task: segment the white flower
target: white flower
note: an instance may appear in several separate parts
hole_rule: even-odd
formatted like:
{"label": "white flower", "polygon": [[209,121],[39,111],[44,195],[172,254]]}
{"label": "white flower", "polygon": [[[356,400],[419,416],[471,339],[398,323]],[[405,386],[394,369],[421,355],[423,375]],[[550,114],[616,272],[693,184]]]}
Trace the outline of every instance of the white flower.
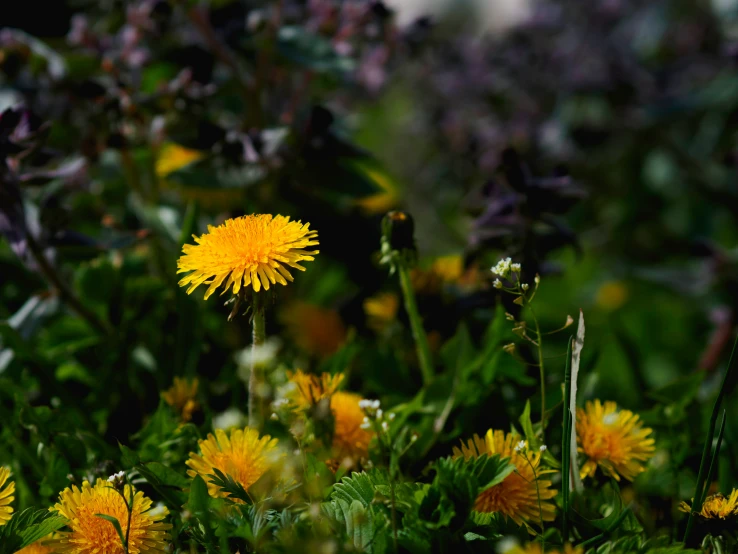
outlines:
{"label": "white flower", "polygon": [[396,415],[395,413],[391,413],[387,415],[390,421],[393,421],[395,419]]}
{"label": "white flower", "polygon": [[519,263],[512,263],[510,267],[511,271],[514,273],[519,273],[521,270],[521,264]]}
{"label": "white flower", "polygon": [[540,282],[540,277],[537,273],[534,279],[535,284],[538,285]]}
{"label": "white flower", "polygon": [[503,285],[502,284],[500,280],[496,278],[493,282],[493,287],[497,289],[501,289]]}
{"label": "white flower", "polygon": [[522,290],[525,291],[529,290],[529,284],[527,283],[523,283],[521,286]]}
{"label": "white flower", "polygon": [[383,413],[384,412],[380,409],[379,408],[376,412],[376,418],[378,419],[382,419]]}
{"label": "white flower", "polygon": [[519,452],[523,451],[526,447],[526,442],[523,440],[522,440],[515,446],[514,450],[515,452]]}
{"label": "white flower", "polygon": [[508,258],[500,260],[495,266],[491,268],[492,273],[501,277],[504,278],[510,273],[511,267],[511,258]]}
{"label": "white flower", "polygon": [[107,481],[112,483],[113,482],[124,479],[125,475],[125,471],[121,471],[119,472],[114,474],[109,477],[108,477]]}
{"label": "white flower", "polygon": [[365,421],[360,424],[360,428],[364,430],[367,430],[371,428],[371,424],[365,417]]}
{"label": "white flower", "polygon": [[496,552],[499,554],[506,554],[511,551],[518,548],[519,544],[518,540],[514,537],[509,536],[503,538],[499,540],[496,546]]}
{"label": "white flower", "polygon": [[359,401],[359,407],[363,410],[365,410],[371,407],[372,403],[372,401],[367,399],[363,399]]}
{"label": "white flower", "polygon": [[387,421],[383,421],[381,425],[382,430],[386,432],[389,430],[389,425]]}
{"label": "white flower", "polygon": [[231,408],[213,417],[212,425],[214,429],[229,429],[235,427],[243,427],[246,422],[246,417],[241,411],[235,408]]}
{"label": "white flower", "polygon": [[539,451],[543,453],[544,452],[547,450],[547,446],[544,444],[539,447]]}

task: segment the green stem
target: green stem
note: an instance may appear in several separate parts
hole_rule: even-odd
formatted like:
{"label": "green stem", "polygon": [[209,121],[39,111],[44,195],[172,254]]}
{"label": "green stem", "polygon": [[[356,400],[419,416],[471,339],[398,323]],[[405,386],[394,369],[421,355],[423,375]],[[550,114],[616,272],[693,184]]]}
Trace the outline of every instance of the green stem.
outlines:
{"label": "green stem", "polygon": [[543,353],[542,350],[542,336],[537,318],[531,306],[529,306],[535,327],[536,335],[536,343],[538,359],[538,364],[540,372],[541,396],[541,439],[543,444],[545,444],[546,412],[545,374]]}
{"label": "green stem", "polygon": [[569,536],[569,513],[571,457],[571,430],[573,419],[570,409],[571,387],[571,354],[573,337],[570,337],[568,341],[565,371],[564,392],[564,400],[562,450],[562,534],[564,543],[568,542]]}
{"label": "green stem", "polygon": [[257,359],[257,352],[259,347],[264,343],[265,337],[265,314],[261,293],[253,293],[252,316],[252,345],[251,368],[249,379],[249,425],[261,432],[264,420],[264,412],[263,399],[261,390],[263,383],[263,377]]}
{"label": "green stem", "polygon": [[683,542],[686,544],[694,523],[694,513],[699,513],[702,507],[703,491],[704,493],[706,475],[708,471],[708,460],[711,449],[720,408],[725,393],[726,385],[734,367],[733,361],[738,343],[738,337],[733,346],[726,371],[723,378],[718,394],[713,407],[708,430],[703,449],[695,492],[693,498],[693,504],[689,516],[684,536]]}
{"label": "green stem", "polygon": [[424,384],[426,386],[433,380],[434,374],[432,359],[426,333],[423,327],[422,319],[419,313],[410,277],[409,270],[403,262],[397,264],[397,268],[399,275],[400,283],[403,295],[405,308],[409,318],[412,332],[415,341],[418,358]]}

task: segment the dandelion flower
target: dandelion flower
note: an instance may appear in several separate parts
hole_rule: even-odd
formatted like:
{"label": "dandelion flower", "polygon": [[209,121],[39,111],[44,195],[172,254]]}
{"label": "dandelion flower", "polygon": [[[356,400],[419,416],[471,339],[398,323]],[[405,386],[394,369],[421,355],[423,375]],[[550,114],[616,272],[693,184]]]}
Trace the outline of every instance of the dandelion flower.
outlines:
{"label": "dandelion flower", "polygon": [[[501,554],[542,554],[542,550],[540,542],[531,542],[521,547],[516,541],[510,541],[510,543],[504,545],[497,551]],[[584,554],[584,549],[580,546],[573,546],[569,543],[564,544],[563,549],[557,548],[553,548],[547,542],[545,550],[546,554]]]}
{"label": "dandelion flower", "polygon": [[458,281],[464,273],[464,261],[462,256],[458,255],[450,255],[436,258],[428,269],[414,268],[411,273],[411,280],[416,293],[429,295],[436,294],[442,289],[444,285]]}
{"label": "dandelion flower", "polygon": [[165,178],[170,174],[199,160],[203,157],[203,153],[197,150],[190,149],[174,143],[166,143],[161,147],[155,166],[155,172],[158,178]]}
{"label": "dandelion flower", "polygon": [[[58,532],[58,538],[48,542],[54,552],[61,554],[122,554],[123,550],[120,538],[112,523],[95,515],[102,514],[117,518],[124,530],[128,519],[128,512],[126,502],[119,492],[107,481],[100,479],[92,487],[88,481],[83,482],[81,489],[73,485],[60,493],[58,502],[52,509],[69,520],[67,525],[72,531]],[[151,510],[152,501],[140,491],[135,492],[130,485],[126,485],[122,492],[127,500],[134,491],[134,500],[130,523],[129,554],[144,554],[168,551],[169,530],[171,526],[162,520],[169,514],[165,506],[160,509]]]}
{"label": "dandelion flower", "polygon": [[332,395],[330,402],[331,411],[334,417],[335,424],[333,440],[334,457],[338,459],[350,458],[356,461],[367,457],[370,442],[374,432],[361,427],[366,415],[358,403],[363,399],[360,395],[350,392],[338,391]]}
{"label": "dandelion flower", "polygon": [[531,523],[540,523],[540,520],[551,521],[555,519],[555,506],[551,500],[557,493],[551,488],[552,482],[540,477],[553,471],[540,468],[541,454],[538,450],[534,452],[527,449],[516,449],[522,438],[514,432],[506,434],[499,430],[489,430],[483,439],[476,435],[460,448],[454,447],[453,452],[455,457],[474,458],[484,455],[499,455],[503,458],[509,458],[509,463],[515,466],[515,471],[509,474],[502,482],[479,493],[474,506],[475,511],[490,513],[500,513],[514,521],[519,525],[527,525]]}
{"label": "dandelion flower", "polygon": [[14,553],[16,554],[52,554],[54,551],[53,546],[50,540],[57,536],[56,534],[51,534],[46,537],[35,542]]}
{"label": "dandelion flower", "polygon": [[363,308],[366,315],[368,327],[379,333],[383,332],[387,327],[391,323],[396,319],[399,309],[400,302],[397,294],[390,292],[382,292],[366,299],[363,304]]}
{"label": "dandelion flower", "polygon": [[[738,489],[734,489],[728,498],[720,493],[707,497],[704,502],[700,511],[697,515],[704,520],[715,520],[717,519],[724,520],[738,515]],[[682,502],[679,509],[688,513],[692,511],[691,507],[687,502]]]}
{"label": "dandelion flower", "polygon": [[197,410],[199,406],[195,398],[198,390],[199,382],[197,378],[191,379],[187,379],[175,377],[173,384],[170,388],[162,393],[162,397],[172,408],[178,412],[182,421],[186,422],[191,420],[193,412]]}
{"label": "dandelion flower", "polygon": [[619,481],[621,476],[631,482],[637,475],[645,470],[645,464],[652,456],[655,450],[654,439],[649,437],[653,431],[649,428],[645,428],[639,420],[639,416],[628,410],[619,410],[614,402],[608,401],[603,404],[598,400],[586,404],[585,409],[577,409],[576,427],[578,450],[587,458],[580,472],[582,478],[594,476],[598,467],[607,475]]}
{"label": "dandelion flower", "polygon": [[198,445],[201,455],[191,453],[185,464],[190,468],[186,473],[193,478],[199,474],[206,482],[210,496],[224,498],[229,495],[211,482],[214,467],[233,478],[237,482],[247,491],[255,483],[268,471],[274,462],[277,440],[271,439],[268,435],[260,438],[257,430],[248,427],[244,429],[234,429],[227,433],[221,429],[215,430],[215,435],[208,434],[207,439],[198,441]]}
{"label": "dandelion flower", "polygon": [[336,352],[344,343],[346,339],[346,328],[337,310],[322,307],[304,302],[297,301],[288,304],[280,313],[280,319],[285,326],[287,333],[302,350],[312,355],[326,357]]}
{"label": "dandelion flower", "polygon": [[288,377],[290,382],[294,387],[287,396],[291,404],[298,409],[304,410],[326,398],[332,396],[337,390],[344,378],[343,374],[331,375],[327,373],[323,373],[320,375],[310,374],[299,370],[293,373],[288,371]]}
{"label": "dandelion flower", "polygon": [[0,467],[0,526],[5,525],[10,520],[13,509],[11,505],[14,499],[15,483],[12,481],[8,483],[8,479],[10,475],[10,470],[4,467]]}
{"label": "dandelion flower", "polygon": [[179,286],[187,286],[188,295],[203,283],[209,285],[205,293],[205,300],[222,284],[225,291],[231,288],[236,295],[242,287],[252,286],[254,291],[269,290],[270,286],[277,283],[285,285],[294,279],[285,265],[302,271],[306,269],[297,262],[305,260],[310,262],[319,251],[304,249],[318,244],[316,231],[309,229],[309,224],[303,224],[299,221],[290,221],[288,216],[250,215],[228,220],[216,227],[208,226],[208,232],[199,237],[193,236],[197,245],[187,244],[183,246],[183,254],[178,261],[178,273],[192,272],[179,281]]}

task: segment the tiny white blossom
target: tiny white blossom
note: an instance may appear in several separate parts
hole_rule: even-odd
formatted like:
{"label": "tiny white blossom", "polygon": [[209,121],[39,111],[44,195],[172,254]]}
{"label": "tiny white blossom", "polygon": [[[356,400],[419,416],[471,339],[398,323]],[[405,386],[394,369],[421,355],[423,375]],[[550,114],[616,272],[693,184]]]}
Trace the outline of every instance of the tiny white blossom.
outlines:
{"label": "tiny white blossom", "polygon": [[107,481],[110,482],[114,482],[114,481],[123,479],[125,477],[125,473],[124,471],[120,471],[120,472],[114,474],[108,477]]}
{"label": "tiny white blossom", "polygon": [[383,431],[387,432],[389,429],[389,425],[387,421],[383,421],[381,425]]}
{"label": "tiny white blossom", "polygon": [[272,413],[270,417],[270,419],[274,421],[278,421],[279,420],[279,416],[275,413]]}
{"label": "tiny white blossom", "polygon": [[364,430],[367,430],[371,428],[371,423],[367,420],[366,420],[360,424],[360,428]]}
{"label": "tiny white blossom", "polygon": [[509,257],[505,259],[501,259],[495,266],[491,268],[492,273],[501,277],[505,278],[509,274],[511,267],[511,259]]}
{"label": "tiny white blossom", "polygon": [[514,450],[515,452],[519,452],[525,449],[526,447],[526,442],[522,440],[515,446]]}
{"label": "tiny white blossom", "polygon": [[537,286],[540,282],[540,276],[537,274],[534,279],[535,284],[537,284]]}
{"label": "tiny white blossom", "polygon": [[500,280],[496,278],[493,282],[493,287],[497,289],[501,289],[503,285],[502,284]]}
{"label": "tiny white blossom", "polygon": [[384,412],[380,409],[378,409],[376,413],[376,418],[378,419],[382,419],[383,413]]}
{"label": "tiny white blossom", "polygon": [[367,409],[367,408],[371,407],[372,401],[367,399],[363,399],[359,401],[359,407],[363,410]]}
{"label": "tiny white blossom", "polygon": [[393,421],[395,419],[396,415],[395,413],[391,413],[387,415],[390,421]]}
{"label": "tiny white blossom", "polygon": [[521,286],[522,290],[525,291],[529,290],[529,284],[527,283],[523,283]]}
{"label": "tiny white blossom", "polygon": [[539,447],[540,452],[545,452],[547,450],[547,446],[544,444]]}
{"label": "tiny white blossom", "polygon": [[512,263],[510,267],[512,272],[517,273],[519,273],[521,270],[521,264],[519,263]]}
{"label": "tiny white blossom", "polygon": [[374,400],[371,407],[374,409],[379,409],[380,407],[380,402],[377,398],[377,400]]}

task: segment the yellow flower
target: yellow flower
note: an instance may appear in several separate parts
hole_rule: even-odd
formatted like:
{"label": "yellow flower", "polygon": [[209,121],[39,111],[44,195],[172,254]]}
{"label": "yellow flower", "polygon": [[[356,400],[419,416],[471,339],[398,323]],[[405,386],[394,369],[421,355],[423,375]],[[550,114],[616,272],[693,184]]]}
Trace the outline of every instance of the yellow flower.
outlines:
{"label": "yellow flower", "polygon": [[[133,490],[130,485],[125,485],[123,492],[126,500],[113,488],[112,484],[99,478],[93,488],[87,480],[83,482],[81,489],[73,485],[60,493],[58,502],[52,509],[69,520],[68,526],[72,531],[58,532],[59,538],[49,541],[53,551],[62,554],[122,554],[123,550],[120,539],[112,523],[95,515],[102,514],[117,518],[124,530],[128,520],[127,502]],[[152,501],[140,491],[135,492],[130,524],[129,541],[129,554],[144,554],[168,551],[169,530],[172,526],[162,521],[169,514],[166,507],[151,509]]]}
{"label": "yellow flower", "polygon": [[397,183],[392,180],[387,174],[372,168],[365,168],[364,175],[370,180],[374,182],[381,191],[369,196],[356,200],[356,204],[360,206],[367,214],[382,214],[390,210],[398,205],[400,199],[400,195]]}
{"label": "yellow flower", "polygon": [[342,346],[346,339],[346,329],[340,316],[336,310],[326,308],[303,302],[298,301],[289,303],[280,313],[280,319],[285,326],[288,334],[299,348],[312,355],[327,357],[334,353]]}
{"label": "yellow flower", "polygon": [[16,552],[15,554],[50,554],[54,552],[52,545],[49,541],[54,538],[57,534],[52,534],[31,544]]}
{"label": "yellow flower", "polygon": [[390,323],[396,319],[399,308],[399,298],[396,293],[386,292],[382,292],[366,299],[363,304],[364,311],[367,317],[367,325],[380,334]]}
{"label": "yellow flower", "polygon": [[628,289],[622,281],[608,281],[601,285],[596,294],[595,302],[600,307],[606,311],[614,311],[621,307],[626,301],[628,297]]}
{"label": "yellow flower", "polygon": [[354,462],[367,457],[370,442],[373,435],[372,431],[361,428],[365,415],[359,404],[363,397],[355,393],[339,391],[332,395],[330,402],[331,411],[334,417],[335,423],[333,441],[334,458],[338,460],[349,458]]}
{"label": "yellow flower", "polygon": [[[738,515],[738,489],[734,489],[728,498],[719,493],[706,498],[698,515],[704,519],[719,519],[724,520]],[[680,510],[689,513],[692,511],[690,505],[683,501],[680,506]]]}
{"label": "yellow flower", "polygon": [[10,470],[4,467],[0,467],[0,526],[5,525],[11,518],[13,511],[11,504],[14,500],[15,482],[7,482],[10,475]]}
{"label": "yellow flower", "polygon": [[209,284],[205,294],[205,300],[225,281],[224,292],[232,286],[233,293],[237,294],[242,287],[252,286],[254,291],[269,290],[271,284],[279,283],[285,285],[294,279],[284,265],[301,270],[306,269],[297,262],[313,260],[319,250],[305,250],[306,247],[317,245],[317,231],[309,230],[309,224],[303,224],[299,221],[290,221],[288,216],[250,215],[228,220],[216,227],[208,226],[208,232],[200,237],[193,236],[197,245],[186,244],[182,247],[184,253],[178,260],[178,273],[192,272],[179,281],[179,286],[187,286],[188,295],[202,284]]}
{"label": "yellow flower", "polygon": [[275,460],[277,440],[267,435],[259,439],[259,432],[249,427],[242,429],[234,429],[227,433],[221,429],[215,430],[215,436],[208,434],[207,439],[198,441],[198,445],[201,455],[191,453],[185,464],[190,468],[187,473],[191,478],[199,475],[206,481],[210,496],[224,498],[229,495],[211,482],[209,475],[213,475],[213,467],[236,480],[246,491],[255,483],[269,470]]}
{"label": "yellow flower", "polygon": [[502,482],[479,493],[474,506],[475,511],[488,513],[497,512],[521,525],[532,523],[540,524],[540,520],[551,521],[555,519],[555,506],[551,500],[556,495],[556,491],[550,488],[552,484],[550,480],[542,479],[541,476],[554,471],[540,468],[541,452],[515,448],[521,441],[521,437],[515,433],[506,434],[499,430],[489,430],[483,439],[476,435],[460,448],[453,447],[454,457],[475,458],[485,454],[490,455],[498,454],[503,458],[509,458],[509,462],[515,466],[515,471],[508,475]]}
{"label": "yellow flower", "polygon": [[322,373],[321,375],[309,374],[299,370],[293,373],[288,371],[288,379],[294,386],[294,388],[287,396],[291,404],[298,409],[305,410],[316,404],[320,401],[333,395],[337,390],[344,378],[343,374],[331,375],[327,373]]}
{"label": "yellow flower", "polygon": [[163,399],[178,412],[183,422],[191,421],[192,413],[200,407],[195,398],[197,393],[199,382],[197,378],[189,379],[174,377],[173,385],[167,390],[162,393]]}
{"label": "yellow flower", "polygon": [[166,143],[161,148],[155,164],[155,174],[161,179],[178,170],[194,162],[199,160],[203,157],[203,153],[197,150],[189,149],[174,143]]}
{"label": "yellow flower", "polygon": [[460,279],[464,271],[463,262],[463,257],[459,255],[451,255],[442,257],[436,258],[428,269],[414,269],[411,274],[413,286],[417,293],[422,294],[436,294],[445,284],[454,282]]}
{"label": "yellow flower", "polygon": [[[542,554],[542,551],[540,542],[531,542],[522,547],[516,543],[511,544],[508,548],[503,547],[498,551],[502,554]],[[565,543],[563,549],[553,548],[547,541],[545,550],[546,554],[584,554],[584,549],[580,546],[573,546],[569,543]]]}
{"label": "yellow flower", "polygon": [[598,399],[594,402],[587,402],[585,408],[577,410],[576,430],[579,452],[585,455],[586,460],[580,471],[581,478],[594,476],[598,466],[607,475],[617,480],[622,476],[631,482],[637,475],[645,470],[645,463],[652,457],[655,449],[653,438],[649,438],[652,432],[651,428],[644,428],[639,420],[639,416],[628,410],[619,410],[614,402],[608,401],[603,404]]}

